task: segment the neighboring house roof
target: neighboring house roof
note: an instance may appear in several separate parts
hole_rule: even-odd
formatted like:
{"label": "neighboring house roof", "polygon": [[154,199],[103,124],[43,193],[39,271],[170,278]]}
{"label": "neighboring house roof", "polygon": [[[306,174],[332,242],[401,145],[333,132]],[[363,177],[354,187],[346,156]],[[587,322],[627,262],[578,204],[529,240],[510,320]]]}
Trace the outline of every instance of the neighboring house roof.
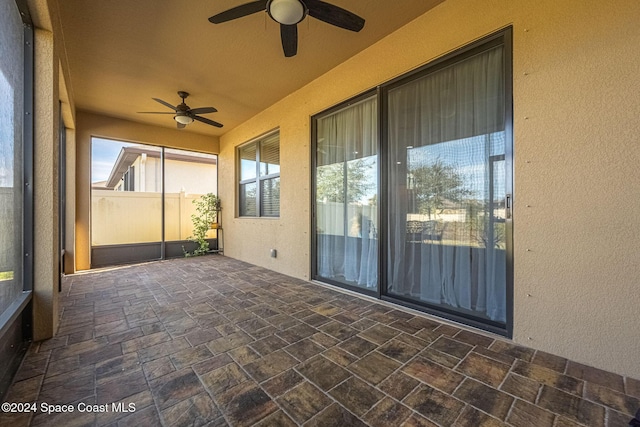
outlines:
{"label": "neighboring house roof", "polygon": [[91,184],[92,189],[101,190],[109,189],[106,186],[107,182],[108,181],[96,181]]}
{"label": "neighboring house roof", "polygon": [[[161,153],[159,149],[142,146],[128,146],[122,148],[118,156],[104,187],[107,189],[113,189],[119,182],[123,175],[139,156],[145,153],[148,157],[159,158]],[[165,159],[181,161],[192,163],[217,164],[217,158],[212,158],[210,155],[197,153],[178,153],[170,151],[165,151]]]}

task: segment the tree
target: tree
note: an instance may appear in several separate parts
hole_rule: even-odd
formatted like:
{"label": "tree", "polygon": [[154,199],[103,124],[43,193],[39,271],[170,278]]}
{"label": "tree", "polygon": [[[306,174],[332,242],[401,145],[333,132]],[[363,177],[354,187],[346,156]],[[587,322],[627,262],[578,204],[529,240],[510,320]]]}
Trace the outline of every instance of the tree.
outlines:
{"label": "tree", "polygon": [[209,250],[209,244],[206,238],[207,232],[211,229],[217,218],[217,214],[220,207],[220,202],[216,195],[212,193],[208,193],[192,201],[196,206],[196,213],[191,216],[193,225],[193,235],[187,239],[199,245],[192,253],[187,252],[183,247],[185,257],[205,255]]}
{"label": "tree", "polygon": [[366,159],[359,159],[346,162],[347,176],[346,182],[347,192],[347,196],[345,199],[344,163],[338,163],[317,167],[316,184],[317,191],[316,194],[317,200],[342,203],[348,202],[348,203],[360,201],[364,197],[370,194],[370,192],[375,186],[368,177],[369,170],[373,167],[372,162]]}
{"label": "tree", "polygon": [[414,194],[420,214],[428,214],[429,220],[434,215],[443,211],[445,202],[459,203],[472,193],[464,187],[464,181],[462,176],[455,170],[453,166],[444,164],[439,158],[435,163],[431,165],[418,167],[410,171],[410,177],[414,191]]}

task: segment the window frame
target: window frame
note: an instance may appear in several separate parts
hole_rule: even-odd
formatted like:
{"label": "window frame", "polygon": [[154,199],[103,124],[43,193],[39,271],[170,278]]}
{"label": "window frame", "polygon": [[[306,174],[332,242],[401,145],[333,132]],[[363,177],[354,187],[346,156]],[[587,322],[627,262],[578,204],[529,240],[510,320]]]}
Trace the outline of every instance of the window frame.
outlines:
{"label": "window frame", "polygon": [[[388,126],[388,94],[393,89],[450,66],[498,45],[504,45],[505,99],[505,118],[504,129],[507,137],[505,159],[505,168],[512,177],[505,182],[506,192],[512,200],[514,196],[513,177],[515,173],[513,162],[514,143],[513,124],[513,27],[507,26],[485,37],[471,42],[460,48],[446,54],[416,69],[397,77],[390,81],[380,85],[381,121],[382,145],[380,155],[386,157],[390,149],[387,144]],[[513,336],[514,277],[513,268],[514,263],[513,244],[513,221],[511,216],[505,227],[507,245],[506,254],[506,320],[504,324],[492,321],[484,321],[475,316],[469,316],[391,294],[388,290],[388,264],[381,261],[381,299],[404,306],[510,338]],[[386,161],[381,161],[381,200],[389,200],[389,167]],[[382,228],[390,221],[387,211],[381,212],[380,246],[385,248],[389,244],[387,230]]]}
{"label": "window frame", "polygon": [[[278,158],[280,158],[280,136],[279,129],[264,134],[259,137],[240,145],[236,147],[237,195],[236,199],[237,205],[236,217],[241,218],[280,218],[280,204],[278,199],[278,214],[274,215],[264,214],[262,207],[262,182],[269,181],[275,179],[279,179],[281,175],[280,168],[278,168],[278,172],[261,175],[261,152],[263,143],[277,135],[278,147]],[[256,208],[256,215],[247,215],[242,213],[242,206],[241,197],[242,193],[241,186],[254,183],[256,186],[256,194],[255,198]],[[255,176],[247,179],[242,179],[241,150],[251,146],[255,146]]]}

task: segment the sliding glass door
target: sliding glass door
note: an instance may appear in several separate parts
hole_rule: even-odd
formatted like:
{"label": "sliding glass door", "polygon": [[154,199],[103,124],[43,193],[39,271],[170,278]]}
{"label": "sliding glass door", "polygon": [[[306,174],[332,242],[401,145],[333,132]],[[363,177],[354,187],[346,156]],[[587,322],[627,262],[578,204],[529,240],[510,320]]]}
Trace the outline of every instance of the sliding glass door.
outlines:
{"label": "sliding glass door", "polygon": [[362,288],[377,292],[378,279],[378,139],[377,100],[375,96],[369,96],[364,99],[330,112],[318,118],[316,122],[315,216],[316,229],[315,238],[315,270],[318,278],[344,286]]}
{"label": "sliding glass door", "polygon": [[504,60],[503,47],[497,46],[445,67],[399,84],[388,90],[388,170],[389,202],[386,209],[390,226],[387,232],[389,244],[387,278],[387,294],[433,306],[446,311],[502,324],[506,323],[506,259],[505,202],[507,198],[505,161],[507,136],[505,130]]}
{"label": "sliding glass door", "polygon": [[[314,278],[342,286],[377,290],[380,297],[508,335],[511,316],[511,214],[512,174],[511,89],[509,30],[382,86],[375,97],[369,96],[335,108],[314,117],[315,155],[315,235]],[[381,138],[378,158],[378,133]],[[379,265],[382,271],[378,288]],[[378,125],[378,107],[382,118]]]}

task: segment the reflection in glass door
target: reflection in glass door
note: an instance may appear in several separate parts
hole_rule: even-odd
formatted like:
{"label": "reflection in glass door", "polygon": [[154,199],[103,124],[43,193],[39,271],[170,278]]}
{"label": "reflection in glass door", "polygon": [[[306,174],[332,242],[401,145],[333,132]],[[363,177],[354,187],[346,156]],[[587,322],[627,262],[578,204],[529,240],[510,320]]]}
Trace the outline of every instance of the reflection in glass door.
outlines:
{"label": "reflection in glass door", "polygon": [[343,286],[359,288],[377,292],[378,280],[378,138],[377,101],[375,97],[368,98],[317,118],[316,125],[315,214],[315,256],[314,277]]}
{"label": "reflection in glass door", "polygon": [[399,82],[388,90],[388,195],[389,200],[387,212],[389,252],[387,256],[386,294],[449,314],[455,318],[466,318],[504,329],[507,321],[507,282],[506,265],[507,235],[505,227],[509,173],[505,161],[511,142],[506,130],[504,46],[497,45],[433,71]]}

